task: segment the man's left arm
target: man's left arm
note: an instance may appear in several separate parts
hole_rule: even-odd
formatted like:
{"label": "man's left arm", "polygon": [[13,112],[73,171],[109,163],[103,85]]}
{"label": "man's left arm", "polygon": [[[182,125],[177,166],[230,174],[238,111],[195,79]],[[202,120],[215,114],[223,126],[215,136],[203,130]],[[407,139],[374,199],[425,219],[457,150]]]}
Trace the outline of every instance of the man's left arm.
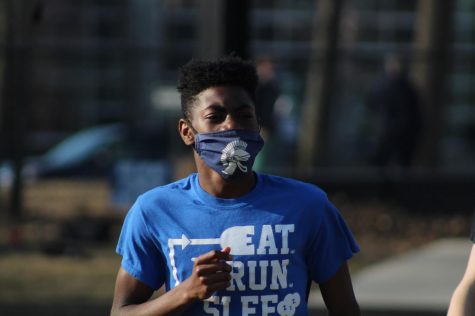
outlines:
{"label": "man's left arm", "polygon": [[342,266],[338,270],[329,280],[319,284],[322,296],[330,316],[360,316],[360,310],[354,294],[353,288],[350,275],[347,264],[345,261]]}

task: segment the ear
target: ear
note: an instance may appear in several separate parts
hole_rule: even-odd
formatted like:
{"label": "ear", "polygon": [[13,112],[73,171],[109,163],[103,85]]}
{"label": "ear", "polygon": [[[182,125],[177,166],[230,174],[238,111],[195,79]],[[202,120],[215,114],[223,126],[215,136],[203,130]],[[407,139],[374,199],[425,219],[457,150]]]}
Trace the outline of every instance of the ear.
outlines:
{"label": "ear", "polygon": [[195,140],[195,136],[189,124],[185,119],[181,118],[178,123],[178,127],[179,133],[185,145],[189,146],[194,144]]}

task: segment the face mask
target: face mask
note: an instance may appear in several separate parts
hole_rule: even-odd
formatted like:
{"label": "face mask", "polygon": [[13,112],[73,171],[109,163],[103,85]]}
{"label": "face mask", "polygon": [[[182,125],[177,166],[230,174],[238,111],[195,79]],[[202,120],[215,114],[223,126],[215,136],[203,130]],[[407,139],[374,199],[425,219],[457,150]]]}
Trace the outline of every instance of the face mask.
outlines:
{"label": "face mask", "polygon": [[217,172],[225,179],[232,179],[240,177],[252,169],[255,158],[264,145],[264,142],[258,131],[242,130],[235,129],[217,132],[205,133],[197,133],[195,139],[195,149],[205,163],[211,168]]}

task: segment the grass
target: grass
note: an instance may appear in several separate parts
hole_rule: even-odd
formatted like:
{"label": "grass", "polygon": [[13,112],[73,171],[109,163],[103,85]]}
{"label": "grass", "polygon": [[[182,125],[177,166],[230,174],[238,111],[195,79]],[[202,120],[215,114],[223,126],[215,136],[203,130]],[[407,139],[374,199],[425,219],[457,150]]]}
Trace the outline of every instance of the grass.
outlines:
{"label": "grass", "polygon": [[54,257],[45,255],[41,253],[17,252],[8,254],[4,253],[0,255],[0,302],[7,303],[14,303],[19,301],[33,303],[80,302],[108,304],[112,301],[115,277],[120,261],[119,256],[114,253],[111,247],[93,249],[91,258],[79,258],[59,256]]}
{"label": "grass", "polygon": [[[114,251],[114,246],[118,233],[117,228],[112,229],[109,242],[72,244],[70,239],[63,238],[65,221],[73,221],[77,218],[110,216],[120,220],[124,214],[111,209],[108,185],[103,181],[65,181],[49,180],[27,185],[24,195],[25,211],[23,215],[24,219],[21,224],[8,224],[3,219],[0,230],[0,305],[11,304],[55,304],[60,302],[64,304],[92,304],[109,305],[112,300],[115,278],[121,259]],[[47,255],[44,250],[56,241],[60,241],[60,245],[74,245],[73,253],[64,248],[61,255]],[[5,215],[6,191],[0,192],[0,209]]]}

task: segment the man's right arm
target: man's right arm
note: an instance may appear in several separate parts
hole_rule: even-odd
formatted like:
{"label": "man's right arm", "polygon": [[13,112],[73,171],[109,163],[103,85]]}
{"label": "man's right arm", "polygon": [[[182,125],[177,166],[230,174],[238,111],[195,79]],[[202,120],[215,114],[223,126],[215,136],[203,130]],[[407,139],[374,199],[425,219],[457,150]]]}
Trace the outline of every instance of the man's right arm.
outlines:
{"label": "man's right arm", "polygon": [[153,300],[148,301],[153,294],[153,290],[145,284],[131,276],[121,267],[117,276],[114,298],[111,312],[111,316],[140,315],[181,315],[186,308],[188,304],[186,296],[180,291],[178,287]]}
{"label": "man's right arm", "polygon": [[153,293],[153,289],[133,277],[121,267],[118,273],[111,312],[111,316],[125,316],[132,315],[137,316],[182,315],[186,309],[196,301],[205,299],[211,296],[215,291],[222,290],[229,286],[231,267],[225,261],[231,260],[229,247],[221,251],[211,251],[197,258],[194,264],[192,275],[182,283],[155,299],[149,300]]}

